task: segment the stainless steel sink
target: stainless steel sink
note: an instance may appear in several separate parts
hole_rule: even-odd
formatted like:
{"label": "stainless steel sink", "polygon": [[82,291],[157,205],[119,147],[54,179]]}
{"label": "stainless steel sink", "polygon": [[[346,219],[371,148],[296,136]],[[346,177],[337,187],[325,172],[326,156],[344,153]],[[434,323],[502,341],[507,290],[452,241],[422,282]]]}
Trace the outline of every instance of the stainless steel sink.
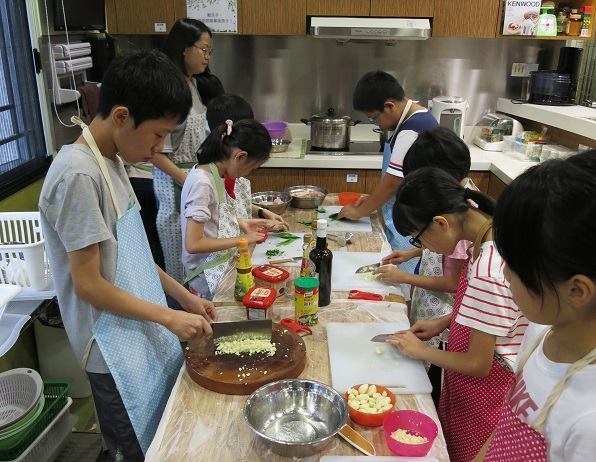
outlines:
{"label": "stainless steel sink", "polygon": [[306,154],[311,155],[338,156],[348,156],[371,155],[382,155],[380,148],[380,144],[378,141],[368,142],[351,142],[349,146],[349,150],[336,151],[330,150],[323,150],[311,148],[310,140],[307,145]]}

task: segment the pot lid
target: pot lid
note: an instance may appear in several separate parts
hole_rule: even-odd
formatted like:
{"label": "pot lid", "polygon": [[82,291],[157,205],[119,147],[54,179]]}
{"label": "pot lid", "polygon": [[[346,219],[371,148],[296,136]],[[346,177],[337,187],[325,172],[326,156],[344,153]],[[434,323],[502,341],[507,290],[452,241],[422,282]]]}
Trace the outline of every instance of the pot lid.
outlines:
{"label": "pot lid", "polygon": [[339,116],[335,115],[335,108],[329,108],[326,113],[322,113],[313,115],[309,120],[311,122],[319,122],[329,124],[337,123],[344,124],[352,122],[352,118],[348,116]]}

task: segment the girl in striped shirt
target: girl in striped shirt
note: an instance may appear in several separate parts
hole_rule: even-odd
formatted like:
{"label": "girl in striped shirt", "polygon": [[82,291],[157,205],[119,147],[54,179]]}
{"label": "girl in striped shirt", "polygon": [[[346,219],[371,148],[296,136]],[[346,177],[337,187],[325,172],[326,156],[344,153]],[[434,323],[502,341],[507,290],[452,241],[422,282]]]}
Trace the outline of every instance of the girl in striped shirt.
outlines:
{"label": "girl in striped shirt", "polygon": [[[437,168],[429,167],[415,171],[407,177],[398,191],[393,214],[397,230],[402,234],[414,236],[411,241],[442,255],[450,255],[461,240],[473,241],[472,256],[460,279],[452,314],[433,320],[426,320],[415,323],[409,331],[394,334],[388,341],[408,356],[432,363],[444,369],[445,375],[439,406],[439,415],[444,431],[450,457],[453,462],[470,462],[495,428],[504,396],[514,376],[512,369],[526,327],[528,323],[514,302],[504,275],[504,263],[493,243],[491,217],[494,210],[494,202],[482,193],[464,188],[449,174]],[[450,331],[447,352],[427,346],[423,341],[443,331],[448,326]],[[471,207],[470,200],[478,207]]]}

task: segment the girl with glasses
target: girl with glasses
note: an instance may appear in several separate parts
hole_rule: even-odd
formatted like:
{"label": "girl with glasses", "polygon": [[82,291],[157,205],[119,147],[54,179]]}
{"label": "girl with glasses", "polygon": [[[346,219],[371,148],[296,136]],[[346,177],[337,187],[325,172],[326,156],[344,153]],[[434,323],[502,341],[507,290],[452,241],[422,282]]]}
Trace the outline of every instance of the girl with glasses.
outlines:
{"label": "girl with glasses", "polygon": [[[433,320],[417,321],[409,331],[394,334],[388,341],[409,357],[426,361],[444,369],[444,381],[438,410],[451,460],[455,462],[468,462],[473,459],[495,428],[504,396],[513,378],[513,367],[525,329],[529,324],[514,302],[504,275],[504,263],[494,245],[492,231],[492,217],[495,203],[486,195],[463,187],[448,173],[435,167],[426,167],[409,174],[398,191],[393,213],[396,229],[404,235],[417,236],[424,247],[443,255],[451,255],[460,241],[464,240],[473,242],[471,258],[461,274],[452,314]],[[447,352],[426,345],[422,340],[430,338],[443,331],[448,326],[449,330]],[[478,208],[471,205],[472,200]]]}

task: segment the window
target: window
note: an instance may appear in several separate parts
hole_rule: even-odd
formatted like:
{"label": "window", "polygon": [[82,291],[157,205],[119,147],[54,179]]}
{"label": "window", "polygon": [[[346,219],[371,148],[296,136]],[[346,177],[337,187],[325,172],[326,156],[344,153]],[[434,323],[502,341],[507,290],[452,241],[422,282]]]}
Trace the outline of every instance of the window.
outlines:
{"label": "window", "polygon": [[44,175],[49,163],[49,159],[44,138],[33,54],[30,39],[25,1],[0,0],[0,198],[10,195]]}

